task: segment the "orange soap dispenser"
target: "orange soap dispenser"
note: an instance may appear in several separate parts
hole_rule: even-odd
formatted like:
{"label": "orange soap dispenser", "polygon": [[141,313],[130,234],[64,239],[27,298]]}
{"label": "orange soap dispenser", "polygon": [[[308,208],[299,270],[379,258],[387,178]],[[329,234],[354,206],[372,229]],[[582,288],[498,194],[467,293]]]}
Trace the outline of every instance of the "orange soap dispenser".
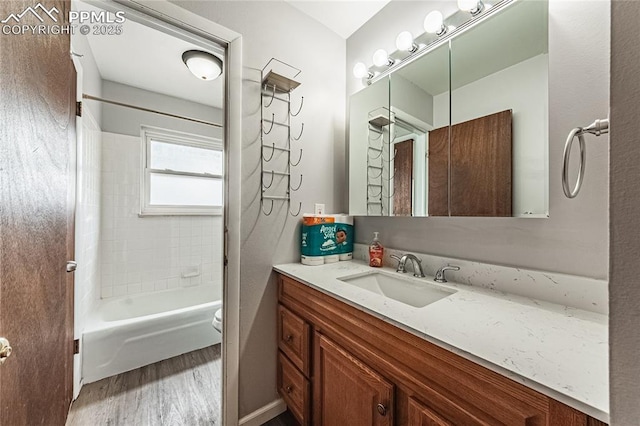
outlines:
{"label": "orange soap dispenser", "polygon": [[379,232],[374,232],[374,239],[369,247],[369,251],[370,267],[383,267],[383,255],[384,249],[382,245],[379,240]]}

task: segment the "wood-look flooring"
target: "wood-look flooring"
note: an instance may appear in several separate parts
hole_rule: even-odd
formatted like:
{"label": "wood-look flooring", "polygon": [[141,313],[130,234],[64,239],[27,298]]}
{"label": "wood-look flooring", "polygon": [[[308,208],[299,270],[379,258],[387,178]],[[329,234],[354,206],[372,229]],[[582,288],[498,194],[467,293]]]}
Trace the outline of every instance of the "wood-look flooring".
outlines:
{"label": "wood-look flooring", "polygon": [[298,426],[299,424],[292,415],[289,411],[285,411],[284,413],[264,424],[261,426]]}
{"label": "wood-look flooring", "polygon": [[111,377],[83,386],[78,398],[72,405],[66,426],[172,426],[221,425],[221,368],[220,345],[215,345],[204,349],[192,352]]}

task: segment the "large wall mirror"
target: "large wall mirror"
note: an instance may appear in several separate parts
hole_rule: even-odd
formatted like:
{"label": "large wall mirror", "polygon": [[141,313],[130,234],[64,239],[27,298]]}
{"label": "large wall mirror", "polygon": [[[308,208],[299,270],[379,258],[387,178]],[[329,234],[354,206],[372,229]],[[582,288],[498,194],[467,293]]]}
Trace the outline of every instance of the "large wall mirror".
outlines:
{"label": "large wall mirror", "polygon": [[520,0],[502,8],[466,30],[352,96],[350,106],[350,213],[354,215],[390,216],[474,216],[497,217],[548,217],[548,5],[546,1]]}

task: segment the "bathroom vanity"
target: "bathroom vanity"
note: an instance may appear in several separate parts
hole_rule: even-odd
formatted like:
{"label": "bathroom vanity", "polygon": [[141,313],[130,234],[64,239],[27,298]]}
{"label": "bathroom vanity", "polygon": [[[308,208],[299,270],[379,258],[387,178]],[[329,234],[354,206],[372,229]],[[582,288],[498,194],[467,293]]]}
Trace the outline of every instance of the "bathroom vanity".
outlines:
{"label": "bathroom vanity", "polygon": [[[295,264],[275,266],[278,276],[278,391],[301,425],[576,425],[604,425],[608,410],[606,316],[522,297],[464,285],[438,285],[427,279],[408,279],[390,269],[374,270],[361,262],[353,261],[311,268]],[[406,281],[406,294],[379,295],[357,280],[369,280],[373,273],[395,281],[397,275]],[[430,288],[434,293],[422,300],[419,294],[412,295],[410,286]]]}

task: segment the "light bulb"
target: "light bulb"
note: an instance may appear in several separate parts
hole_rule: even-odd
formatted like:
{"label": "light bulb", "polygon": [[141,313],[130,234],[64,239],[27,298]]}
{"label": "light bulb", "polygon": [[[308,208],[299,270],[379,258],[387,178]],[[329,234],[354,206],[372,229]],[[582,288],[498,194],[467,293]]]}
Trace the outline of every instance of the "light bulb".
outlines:
{"label": "light bulb", "polygon": [[356,63],[353,69],[353,73],[356,78],[364,78],[368,76],[369,72],[365,64],[361,62],[357,62],[359,63]]}
{"label": "light bulb", "polygon": [[408,31],[404,31],[397,35],[396,46],[398,50],[408,51],[413,53],[417,50],[418,46],[414,42],[412,34]]}
{"label": "light bulb", "polygon": [[373,62],[375,66],[381,67],[386,65],[389,66],[393,65],[394,61],[390,59],[387,52],[383,49],[379,49],[377,50],[376,50],[373,56]]}
{"label": "light bulb", "polygon": [[480,13],[484,8],[484,3],[480,0],[458,0],[457,3],[460,10],[468,12],[475,16]]}
{"label": "light bulb", "polygon": [[432,34],[442,35],[446,32],[447,28],[443,25],[444,19],[442,13],[436,10],[431,12],[425,17],[424,24],[425,31]]}

